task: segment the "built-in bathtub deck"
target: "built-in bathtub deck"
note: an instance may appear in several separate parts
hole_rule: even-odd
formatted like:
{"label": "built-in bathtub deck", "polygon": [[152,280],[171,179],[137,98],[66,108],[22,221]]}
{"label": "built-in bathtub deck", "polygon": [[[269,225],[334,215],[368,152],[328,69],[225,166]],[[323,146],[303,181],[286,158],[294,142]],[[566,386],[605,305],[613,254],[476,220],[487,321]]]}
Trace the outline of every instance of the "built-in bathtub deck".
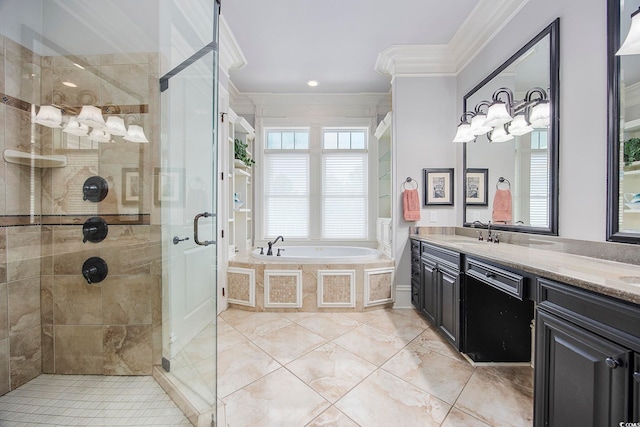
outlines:
{"label": "built-in bathtub deck", "polygon": [[355,312],[392,307],[395,295],[395,268],[394,261],[384,256],[376,260],[334,263],[302,262],[293,263],[259,259],[251,256],[250,252],[239,252],[229,263],[227,274],[227,287],[229,306],[250,311],[302,311],[307,312],[340,311]]}

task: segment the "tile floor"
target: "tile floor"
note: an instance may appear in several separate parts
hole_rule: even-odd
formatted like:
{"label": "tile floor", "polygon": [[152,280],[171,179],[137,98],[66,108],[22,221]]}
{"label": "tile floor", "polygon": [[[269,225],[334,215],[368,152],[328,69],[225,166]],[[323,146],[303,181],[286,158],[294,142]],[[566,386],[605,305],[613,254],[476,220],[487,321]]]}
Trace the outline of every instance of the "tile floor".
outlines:
{"label": "tile floor", "polygon": [[398,309],[360,313],[255,313],[231,309],[221,314],[218,325],[218,397],[225,404],[227,427],[260,426],[345,426],[379,427],[394,426],[508,426],[532,426],[533,370],[529,367],[472,366],[446,343],[416,311]]}
{"label": "tile floor", "polygon": [[[254,313],[230,308],[218,318],[218,397],[224,407],[227,427],[294,427],[337,426],[341,427],[434,426],[450,427],[499,426],[532,426],[533,370],[527,367],[472,366],[436,333],[424,319],[411,309],[382,310],[364,313]],[[119,426],[123,425],[190,426],[189,422],[152,377],[116,377],[43,375],[0,398],[0,426],[55,425],[90,425]],[[206,350],[190,349],[190,360],[209,359],[210,340],[197,340]]]}
{"label": "tile floor", "polygon": [[126,377],[122,376],[52,375],[44,374],[0,398],[0,426],[6,427],[45,426],[192,426],[189,421],[151,376]]}

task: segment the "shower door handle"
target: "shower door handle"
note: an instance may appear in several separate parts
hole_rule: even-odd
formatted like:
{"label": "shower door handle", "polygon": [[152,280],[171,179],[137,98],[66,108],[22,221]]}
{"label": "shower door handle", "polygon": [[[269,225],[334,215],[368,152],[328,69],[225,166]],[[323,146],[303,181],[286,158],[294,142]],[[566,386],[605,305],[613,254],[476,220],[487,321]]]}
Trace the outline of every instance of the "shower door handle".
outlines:
{"label": "shower door handle", "polygon": [[198,234],[198,220],[202,217],[206,217],[204,218],[216,216],[212,213],[206,212],[198,214],[194,217],[194,241],[197,245],[206,246],[213,244],[215,244],[215,241],[208,241],[206,240],[201,242],[199,239]]}

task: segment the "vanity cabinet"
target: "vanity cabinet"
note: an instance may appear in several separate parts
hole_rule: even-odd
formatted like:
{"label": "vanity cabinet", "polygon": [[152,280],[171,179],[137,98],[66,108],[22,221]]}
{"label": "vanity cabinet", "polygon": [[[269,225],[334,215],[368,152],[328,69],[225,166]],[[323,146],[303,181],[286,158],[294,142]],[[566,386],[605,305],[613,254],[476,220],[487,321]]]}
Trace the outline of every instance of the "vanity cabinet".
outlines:
{"label": "vanity cabinet", "polygon": [[545,279],[538,279],[538,302],[536,328],[535,393],[534,426],[562,426],[567,425],[592,426],[616,426],[623,422],[637,422],[639,413],[640,349],[640,309],[634,305]]}
{"label": "vanity cabinet", "polygon": [[422,284],[421,275],[420,250],[420,242],[416,240],[412,239],[410,243],[411,245],[411,303],[416,309],[421,310],[422,301],[421,282]]}
{"label": "vanity cabinet", "polygon": [[460,297],[461,275],[460,271],[461,257],[459,253],[423,243],[421,247],[422,283],[422,299],[421,312],[434,323],[439,332],[446,338],[458,349],[460,344]]}

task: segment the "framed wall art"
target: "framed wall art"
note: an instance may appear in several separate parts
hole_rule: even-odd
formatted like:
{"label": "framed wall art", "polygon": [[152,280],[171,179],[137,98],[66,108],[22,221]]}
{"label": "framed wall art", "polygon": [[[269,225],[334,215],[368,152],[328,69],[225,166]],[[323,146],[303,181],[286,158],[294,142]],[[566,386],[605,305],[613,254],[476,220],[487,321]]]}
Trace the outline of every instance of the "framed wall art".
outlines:
{"label": "framed wall art", "polygon": [[444,205],[454,206],[453,185],[453,178],[454,168],[436,168],[434,169],[423,169],[424,183],[424,193],[423,198],[425,206]]}
{"label": "framed wall art", "polygon": [[488,206],[488,169],[467,168],[465,178],[465,197],[467,205],[480,206]]}

